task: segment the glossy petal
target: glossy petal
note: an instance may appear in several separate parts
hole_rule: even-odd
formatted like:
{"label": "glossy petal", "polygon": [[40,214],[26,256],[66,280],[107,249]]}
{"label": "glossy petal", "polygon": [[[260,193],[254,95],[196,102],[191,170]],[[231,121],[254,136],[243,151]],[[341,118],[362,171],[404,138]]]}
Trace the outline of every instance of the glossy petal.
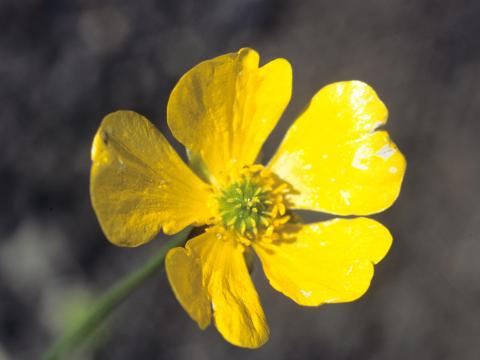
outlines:
{"label": "glossy petal", "polygon": [[273,287],[301,305],[310,306],[316,306],[325,303],[333,303],[353,301],[363,295],[367,290],[374,272],[373,265],[379,262],[387,253],[391,245],[392,239],[388,230],[378,222],[365,218],[339,219],[296,227],[291,233],[289,237],[277,243],[260,242],[253,245],[262,263],[266,275]]}
{"label": "glossy petal", "polygon": [[92,150],[91,189],[91,200],[102,228],[107,237],[112,243],[122,246],[138,246],[152,239],[163,228],[164,232],[169,234],[176,233],[190,224],[204,224],[211,215],[207,204],[210,198],[209,187],[197,178],[176,153],[161,133],[145,117],[130,111],[118,111],[105,117],[94,139]]}
{"label": "glossy petal", "polygon": [[167,255],[165,260],[167,276],[176,297],[185,310],[201,329],[205,329],[210,324],[211,318],[211,302],[206,287],[203,286],[202,267],[198,257],[192,254],[189,249],[179,247],[170,250]]}
{"label": "glossy petal", "polygon": [[[184,249],[178,248],[168,253],[166,264],[168,277],[177,298],[184,308],[190,315],[202,328],[209,324],[207,318],[212,307],[216,327],[226,340],[235,345],[248,348],[256,348],[264,344],[268,339],[269,331],[259,299],[248,272],[243,255],[243,248],[234,242],[230,235],[210,228],[207,232],[189,241]],[[199,272],[203,280],[203,289],[198,278]]]}
{"label": "glossy petal", "polygon": [[272,170],[294,187],[297,193],[290,198],[294,208],[314,210],[343,215],[364,215],[379,212],[389,207],[398,196],[405,169],[405,159],[385,131],[374,131],[377,127],[387,122],[387,110],[372,88],[358,80],[332,84],[325,87],[316,94],[307,108],[289,129],[283,142],[270,164]]}
{"label": "glossy petal", "polygon": [[230,53],[201,63],[190,70],[181,78],[171,94],[167,110],[168,124],[174,136],[189,149],[193,155],[199,154],[213,175],[218,178],[223,176],[222,172],[228,171],[232,166],[250,164],[254,162],[264,142],[276,124],[290,99],[292,78],[290,65],[285,59],[277,59],[259,68],[259,55],[252,49],[242,49],[237,53]]}

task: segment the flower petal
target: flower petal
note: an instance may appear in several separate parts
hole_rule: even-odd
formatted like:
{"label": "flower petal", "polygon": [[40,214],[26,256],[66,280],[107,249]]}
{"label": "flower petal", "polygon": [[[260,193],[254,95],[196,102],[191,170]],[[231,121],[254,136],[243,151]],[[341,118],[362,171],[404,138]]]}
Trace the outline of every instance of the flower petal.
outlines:
{"label": "flower petal", "polygon": [[201,329],[205,329],[210,324],[211,318],[211,302],[207,290],[203,285],[202,268],[197,256],[191,254],[190,250],[179,247],[170,250],[167,254],[165,262],[167,276],[176,297],[185,310]]}
{"label": "flower petal", "polygon": [[[257,293],[250,278],[243,255],[243,248],[235,243],[229,234],[218,232],[210,228],[207,232],[187,242],[185,249],[174,249],[167,255],[166,264],[168,278],[177,298],[184,308],[201,327],[208,325],[207,319],[210,303],[213,310],[216,327],[226,340],[235,345],[248,348],[258,348],[268,340],[269,330]],[[198,276],[195,271],[201,273],[203,281],[203,289],[199,285]],[[205,304],[208,296],[209,302],[208,306]]]}
{"label": "flower petal", "polygon": [[325,87],[316,94],[307,108],[290,128],[282,144],[270,164],[271,169],[284,180],[290,182],[297,193],[290,198],[294,208],[327,212],[342,215],[365,215],[379,212],[389,207],[395,200],[399,194],[406,164],[403,156],[385,131],[374,131],[377,127],[387,122],[387,109],[370,86],[358,81],[350,81],[332,84]]}
{"label": "flower petal", "polygon": [[207,205],[210,195],[208,186],[197,178],[176,153],[161,133],[143,116],[131,111],[118,111],[105,117],[94,139],[92,151],[91,186],[90,190],[92,203],[104,233],[112,243],[122,246],[137,246],[149,241],[158,234],[162,227],[164,232],[168,234],[176,233],[190,224],[205,224],[212,213]]}
{"label": "flower petal", "polygon": [[254,248],[260,258],[266,275],[273,287],[301,305],[310,306],[317,306],[323,303],[333,303],[353,301],[363,295],[367,290],[374,272],[373,265],[379,262],[387,253],[391,245],[392,239],[388,230],[381,224],[373,220],[364,218],[338,219],[296,227],[292,232],[290,238],[276,243],[259,242],[254,244]]}
{"label": "flower petal", "polygon": [[174,136],[189,149],[193,155],[199,154],[213,175],[218,178],[222,172],[236,165],[248,165],[254,162],[264,142],[276,124],[289,101],[291,94],[292,77],[290,64],[284,59],[277,59],[259,68],[259,55],[254,50],[245,48],[236,53],[231,53],[200,63],[185,74],[179,81],[172,92],[168,104],[167,112],[168,124]]}

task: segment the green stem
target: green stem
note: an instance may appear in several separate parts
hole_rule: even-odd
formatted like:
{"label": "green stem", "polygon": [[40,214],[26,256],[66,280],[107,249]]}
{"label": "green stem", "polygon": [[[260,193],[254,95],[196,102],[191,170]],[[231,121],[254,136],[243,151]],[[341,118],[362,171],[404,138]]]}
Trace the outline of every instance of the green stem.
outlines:
{"label": "green stem", "polygon": [[157,255],[140,268],[132,272],[118,282],[94,304],[91,310],[85,317],[63,336],[56,341],[46,354],[41,358],[44,360],[55,360],[74,349],[84,341],[110,314],[116,307],[120,304],[138,287],[154,274],[163,264],[167,252],[172,248],[183,244],[190,233],[191,228],[187,228],[182,231],[169,239],[169,240],[160,250]]}

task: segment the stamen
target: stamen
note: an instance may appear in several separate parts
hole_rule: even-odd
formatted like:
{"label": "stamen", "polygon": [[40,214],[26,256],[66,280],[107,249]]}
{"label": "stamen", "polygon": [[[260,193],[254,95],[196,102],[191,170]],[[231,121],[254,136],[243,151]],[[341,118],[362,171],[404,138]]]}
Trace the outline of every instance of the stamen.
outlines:
{"label": "stamen", "polygon": [[[249,241],[254,240],[257,236],[275,238],[275,229],[287,222],[290,217],[285,215],[286,211],[285,201],[284,197],[289,188],[287,184],[274,177],[270,170],[266,169],[261,165],[256,164],[251,166],[245,166],[238,171],[236,176],[229,180],[230,184],[223,189],[218,196],[218,209],[224,228],[238,234],[238,238],[247,239]],[[238,241],[243,243],[243,239]]]}
{"label": "stamen", "polygon": [[246,224],[244,219],[242,219],[240,223],[240,233],[244,234],[246,229]]}
{"label": "stamen", "polygon": [[287,189],[288,187],[289,186],[285,183],[282,184],[276,187],[273,191],[275,193],[280,193]]}
{"label": "stamen", "polygon": [[268,226],[270,223],[269,219],[267,217],[263,217],[261,218],[261,222],[264,226]]}
{"label": "stamen", "polygon": [[272,216],[271,214],[272,217],[276,217],[276,216],[278,213],[278,206],[276,205],[274,205],[271,212]]}

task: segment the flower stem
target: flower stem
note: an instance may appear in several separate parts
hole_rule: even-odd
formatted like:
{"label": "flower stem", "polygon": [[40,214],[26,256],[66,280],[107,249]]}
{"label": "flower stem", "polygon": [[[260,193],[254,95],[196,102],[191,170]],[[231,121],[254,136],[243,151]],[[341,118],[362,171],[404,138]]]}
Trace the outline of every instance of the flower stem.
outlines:
{"label": "flower stem", "polygon": [[93,306],[90,312],[54,343],[47,353],[44,354],[42,360],[53,360],[60,359],[62,355],[73,350],[78,346],[109,316],[111,312],[127,298],[131,293],[148,279],[163,265],[167,252],[172,248],[183,244],[186,240],[191,231],[190,227],[171,237],[168,241],[153,258],[140,268],[132,272],[112,286]]}

